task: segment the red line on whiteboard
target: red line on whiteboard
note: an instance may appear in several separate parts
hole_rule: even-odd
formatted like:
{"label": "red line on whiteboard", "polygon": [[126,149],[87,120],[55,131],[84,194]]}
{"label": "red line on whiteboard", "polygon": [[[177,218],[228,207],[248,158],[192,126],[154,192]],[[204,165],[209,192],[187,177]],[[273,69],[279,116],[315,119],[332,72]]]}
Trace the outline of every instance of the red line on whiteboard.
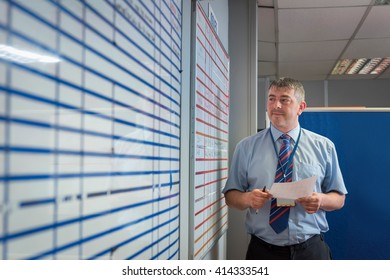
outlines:
{"label": "red line on whiteboard", "polygon": [[[228,99],[229,98],[229,94],[224,92],[214,81],[205,71],[199,64],[196,64],[196,65],[201,72],[203,72],[204,75],[214,84],[216,88],[218,88],[221,93]],[[216,94],[215,95],[211,89],[209,89],[201,80],[201,83],[207,87],[210,91],[211,92],[218,98],[220,99]],[[228,105],[226,103],[221,100],[221,102],[223,102],[227,107]]]}
{"label": "red line on whiteboard", "polygon": [[[195,244],[196,243],[209,231],[217,224],[225,217],[227,216],[228,212],[227,212],[224,214],[216,221],[201,235],[195,240]],[[216,231],[219,231],[223,226],[223,224],[221,228]],[[225,224],[228,222],[226,221],[224,224]]]}
{"label": "red line on whiteboard", "polygon": [[197,121],[206,125],[222,132],[226,134],[228,133],[228,132],[218,127],[203,120],[199,118],[196,118],[196,122]]}
{"label": "red line on whiteboard", "polygon": [[199,135],[209,138],[217,140],[222,142],[226,142],[227,144],[228,140],[220,138],[207,134],[197,131],[196,130],[196,134]]}
{"label": "red line on whiteboard", "polygon": [[196,107],[210,115],[216,119],[226,124],[227,125],[228,123],[219,117],[203,107],[198,104],[197,103]]}
{"label": "red line on whiteboard", "polygon": [[[218,224],[220,223],[220,221],[226,217],[228,213],[227,212],[224,214],[216,221],[201,235],[196,239],[194,243],[196,243],[208,232]],[[213,236],[209,239],[205,243],[198,252],[211,240],[212,240],[217,233],[222,230],[222,228],[226,225],[228,221],[226,220],[221,226],[221,227],[217,229]]]}
{"label": "red line on whiteboard", "polygon": [[[214,107],[221,112],[226,116],[228,116],[228,115],[223,109],[223,108],[217,106],[217,104],[216,104],[206,97],[201,93],[198,90],[196,91],[197,95],[198,95],[204,99]],[[226,107],[227,108],[229,107],[224,104]]]}
{"label": "red line on whiteboard", "polygon": [[[199,77],[197,77],[197,81],[203,85],[209,92],[223,104],[228,108],[229,108],[229,105],[226,103],[207,86]],[[209,99],[202,95],[202,97],[203,97],[211,103],[213,104],[215,103],[209,100]],[[202,94],[198,91],[197,89],[197,93]],[[228,96],[225,95],[225,96],[228,100]],[[215,106],[218,108],[220,107]],[[200,66],[199,68],[201,69]],[[220,110],[223,111],[225,110]]]}
{"label": "red line on whiteboard", "polygon": [[[227,74],[229,73],[229,69],[228,68],[222,60],[211,43],[208,38],[204,32],[201,28],[199,24],[197,24],[197,28],[199,29],[203,36],[206,40],[208,44],[211,48],[220,62],[219,64],[213,59],[212,54],[207,51],[205,46],[200,42],[200,40],[199,35],[197,38],[198,40],[209,55],[209,57],[213,60],[214,64],[218,67],[221,73],[225,76],[226,80],[228,80],[228,79],[225,74],[226,72]],[[224,72],[219,66],[217,65],[222,65],[224,69]]]}
{"label": "red line on whiteboard", "polygon": [[[224,77],[226,81],[229,81],[228,77],[225,75],[224,71],[221,70],[218,63],[214,60],[212,56],[207,50],[203,43],[201,42],[199,37],[197,37],[197,40],[199,43],[203,48],[208,55],[208,56],[213,62],[219,70],[220,72]],[[215,52],[214,48],[211,45],[208,39],[206,38],[207,42],[209,43],[211,47],[214,51]],[[206,37],[204,33],[200,28],[198,24],[197,26],[201,31],[201,33]],[[222,64],[222,67],[223,65],[225,69],[227,68]],[[217,57],[219,58],[218,54]],[[228,72],[227,69],[226,72]]]}
{"label": "red line on whiteboard", "polygon": [[195,189],[197,189],[208,186],[209,185],[222,181],[228,178],[229,177],[222,177],[224,178],[220,178],[216,180],[208,182],[204,184],[196,186]]}
{"label": "red line on whiteboard", "polygon": [[227,166],[226,168],[223,168],[211,170],[199,171],[194,174],[197,175],[198,175],[210,173],[221,171],[228,170]]}
{"label": "red line on whiteboard", "polygon": [[225,198],[224,197],[223,195],[222,197],[213,202],[200,210],[199,211],[195,213],[195,217],[196,216],[204,211],[208,209]]}
{"label": "red line on whiteboard", "polygon": [[219,209],[204,220],[193,229],[197,230],[198,229],[203,225],[214,216],[220,212],[223,208],[227,207],[227,205],[222,206],[220,209]]}
{"label": "red line on whiteboard", "polygon": [[[215,232],[200,248],[194,255],[195,258],[202,250],[203,250],[206,245],[212,241],[214,242],[215,240],[215,236],[221,232],[223,228],[227,225],[228,221],[226,220]],[[197,239],[196,238],[195,244],[209,231],[221,220],[228,214],[226,213],[216,222],[206,231]]]}
{"label": "red line on whiteboard", "polygon": [[[208,18],[207,17],[203,10],[200,6],[199,1],[197,4],[198,11],[199,10],[203,16],[204,19]],[[211,30],[215,35],[217,38],[217,35],[213,28],[211,26],[208,20],[205,20],[206,24],[207,23]],[[224,52],[226,57],[228,57],[228,55],[224,48],[223,49],[221,42],[218,43],[221,45],[221,48],[223,52]]]}

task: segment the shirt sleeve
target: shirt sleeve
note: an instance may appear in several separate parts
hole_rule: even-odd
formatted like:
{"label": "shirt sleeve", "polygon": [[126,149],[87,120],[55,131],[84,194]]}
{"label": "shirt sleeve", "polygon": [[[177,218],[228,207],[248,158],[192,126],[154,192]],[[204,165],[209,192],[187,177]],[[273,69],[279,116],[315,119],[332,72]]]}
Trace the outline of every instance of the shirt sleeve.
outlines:
{"label": "shirt sleeve", "polygon": [[248,161],[247,158],[247,154],[245,151],[244,144],[241,140],[237,145],[234,152],[229,172],[228,179],[222,192],[225,193],[230,190],[238,190],[244,192],[248,189],[247,177],[247,170],[246,166]]}
{"label": "shirt sleeve", "polygon": [[335,146],[331,141],[328,148],[329,150],[329,155],[327,163],[326,172],[322,187],[322,191],[325,193],[332,192],[330,191],[335,191],[341,194],[346,194],[348,193],[344,182],[341,170],[339,165],[338,158]]}

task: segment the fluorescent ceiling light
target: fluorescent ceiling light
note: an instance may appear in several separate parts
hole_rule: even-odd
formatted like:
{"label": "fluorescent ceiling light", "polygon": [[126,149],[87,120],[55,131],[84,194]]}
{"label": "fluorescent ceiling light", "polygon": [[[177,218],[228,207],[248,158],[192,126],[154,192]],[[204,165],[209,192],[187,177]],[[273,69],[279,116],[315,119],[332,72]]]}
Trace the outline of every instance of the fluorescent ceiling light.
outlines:
{"label": "fluorescent ceiling light", "polygon": [[4,59],[12,61],[19,63],[56,63],[60,62],[60,59],[56,57],[52,56],[44,55],[28,51],[22,50],[6,45],[0,45],[0,59]]}
{"label": "fluorescent ceiling light", "polygon": [[357,73],[362,74],[370,74],[373,69],[377,66],[382,59],[383,58],[374,58],[370,60],[364,65],[364,67]]}
{"label": "fluorescent ceiling light", "polygon": [[390,0],[376,0],[374,5],[389,5],[390,4]]}
{"label": "fluorescent ceiling light", "polygon": [[390,66],[390,58],[387,58],[383,59],[379,65],[370,73],[372,74],[380,74]]}
{"label": "fluorescent ceiling light", "polygon": [[348,68],[352,62],[352,60],[350,59],[340,59],[337,64],[332,71],[332,75],[340,75],[344,74],[344,73]]}
{"label": "fluorescent ceiling light", "polygon": [[360,58],[358,59],[354,59],[349,68],[347,69],[346,74],[355,74],[359,72],[359,71],[365,64],[368,60],[367,58]]}
{"label": "fluorescent ceiling light", "polygon": [[331,73],[333,75],[341,75],[362,74],[364,75],[369,74],[373,74],[377,75],[381,73],[387,69],[390,65],[390,57],[386,58],[374,58],[368,59],[370,58],[346,59],[342,59],[338,61],[336,65],[333,69]]}

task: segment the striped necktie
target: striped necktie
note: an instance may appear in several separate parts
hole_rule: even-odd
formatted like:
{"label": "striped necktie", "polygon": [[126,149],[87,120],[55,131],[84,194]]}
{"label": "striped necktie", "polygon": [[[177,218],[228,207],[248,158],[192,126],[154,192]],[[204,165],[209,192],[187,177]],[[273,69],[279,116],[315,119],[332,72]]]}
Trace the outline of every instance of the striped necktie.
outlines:
{"label": "striped necktie", "polygon": [[[284,134],[278,139],[282,139],[283,142],[280,148],[279,152],[277,168],[274,182],[278,183],[281,182],[292,182],[292,172],[293,166],[292,159],[290,162],[290,155],[292,151],[290,147],[290,142],[291,138],[288,134]],[[286,229],[288,224],[289,213],[290,207],[277,207],[277,198],[272,198],[271,203],[270,216],[269,223],[276,233],[280,233]]]}

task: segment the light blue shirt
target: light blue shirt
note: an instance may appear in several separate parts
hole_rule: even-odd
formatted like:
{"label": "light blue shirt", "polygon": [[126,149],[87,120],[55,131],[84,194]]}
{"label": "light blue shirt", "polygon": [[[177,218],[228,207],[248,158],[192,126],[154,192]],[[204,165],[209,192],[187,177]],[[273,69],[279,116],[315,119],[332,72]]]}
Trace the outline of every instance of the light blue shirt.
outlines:
{"label": "light blue shirt", "polygon": [[[270,190],[274,180],[277,163],[277,156],[272,141],[274,141],[278,152],[282,142],[279,138],[283,133],[272,126],[242,140],[237,144],[230,167],[229,176],[223,191],[225,193],[230,190],[238,190],[244,192],[250,191],[256,188],[262,189],[265,185]],[[332,141],[325,137],[302,128],[299,126],[287,133],[293,138],[292,148],[296,143],[300,129],[301,134],[293,161],[293,181],[301,180],[316,175],[317,179],[314,192],[323,193],[335,191],[341,194],[347,194],[347,192],[339,165],[336,150]],[[316,214],[307,214],[300,203],[290,209],[288,229],[278,234],[269,226],[269,216],[271,201],[268,201],[256,214],[254,209],[248,209],[246,217],[246,227],[248,232],[271,244],[282,246],[300,243],[307,240],[312,236],[329,230],[325,211],[321,209]],[[272,140],[270,129],[274,138]]]}

